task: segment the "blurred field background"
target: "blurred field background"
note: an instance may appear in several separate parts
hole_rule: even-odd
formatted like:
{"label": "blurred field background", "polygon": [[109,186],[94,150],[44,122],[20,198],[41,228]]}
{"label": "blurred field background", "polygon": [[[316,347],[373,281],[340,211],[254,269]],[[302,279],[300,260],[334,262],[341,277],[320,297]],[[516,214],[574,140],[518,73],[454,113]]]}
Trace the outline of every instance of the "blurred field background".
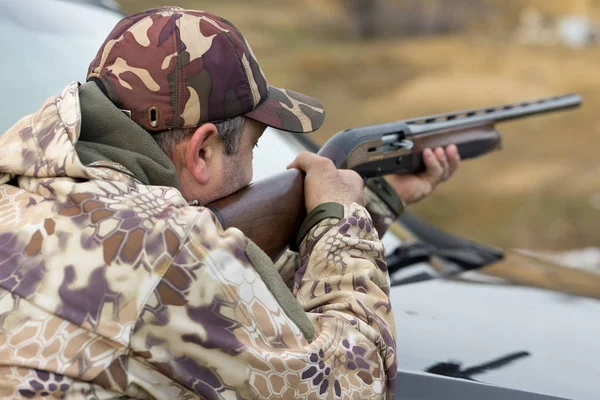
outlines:
{"label": "blurred field background", "polygon": [[[176,5],[213,12],[230,20],[242,31],[252,46],[270,83],[310,94],[322,100],[328,113],[324,127],[312,136],[321,144],[331,135],[346,128],[468,108],[482,107],[572,92],[583,94],[585,104],[581,110],[499,125],[504,139],[504,149],[484,158],[465,162],[453,180],[441,186],[436,193],[411,210],[445,230],[476,240],[505,247],[564,250],[598,245],[600,221],[600,114],[600,44],[595,25],[600,19],[600,1],[565,0],[396,0],[365,1],[354,0],[177,0]],[[120,0],[121,8],[127,13],[165,4],[160,0]]]}

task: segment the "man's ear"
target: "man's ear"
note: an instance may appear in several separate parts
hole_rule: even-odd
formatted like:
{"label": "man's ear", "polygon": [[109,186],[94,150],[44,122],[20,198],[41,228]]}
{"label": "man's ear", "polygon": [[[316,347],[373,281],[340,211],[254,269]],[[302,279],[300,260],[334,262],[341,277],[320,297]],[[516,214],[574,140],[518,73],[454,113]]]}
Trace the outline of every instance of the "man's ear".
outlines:
{"label": "man's ear", "polygon": [[214,156],[216,149],[218,135],[218,131],[215,125],[211,123],[206,123],[197,128],[187,143],[185,153],[186,167],[199,184],[206,184],[210,181],[211,164],[214,160]]}

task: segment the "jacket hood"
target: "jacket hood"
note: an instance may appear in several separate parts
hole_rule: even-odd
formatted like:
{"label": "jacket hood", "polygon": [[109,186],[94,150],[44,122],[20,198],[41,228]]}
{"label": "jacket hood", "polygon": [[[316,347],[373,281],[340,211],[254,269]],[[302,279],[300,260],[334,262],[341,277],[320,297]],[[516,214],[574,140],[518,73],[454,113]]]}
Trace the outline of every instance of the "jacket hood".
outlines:
{"label": "jacket hood", "polygon": [[74,147],[80,131],[81,116],[78,104],[78,91],[77,84],[73,83],[66,88],[60,96],[49,98],[37,112],[23,118],[0,136],[0,182],[5,183],[14,176],[35,177],[41,178],[70,176],[76,178],[89,178],[85,168],[79,159]]}

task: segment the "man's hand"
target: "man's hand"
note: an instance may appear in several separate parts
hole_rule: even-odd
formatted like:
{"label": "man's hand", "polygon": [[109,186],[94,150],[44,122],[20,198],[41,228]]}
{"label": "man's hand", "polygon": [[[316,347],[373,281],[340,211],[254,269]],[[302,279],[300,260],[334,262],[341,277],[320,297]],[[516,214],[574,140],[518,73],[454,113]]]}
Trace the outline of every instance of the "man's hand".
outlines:
{"label": "man's hand", "polygon": [[287,168],[295,168],[305,172],[306,176],[304,182],[304,192],[306,209],[308,213],[314,208],[319,205],[326,202],[335,202],[345,205],[349,205],[355,202],[364,206],[364,191],[363,193],[364,182],[360,175],[351,170],[338,170],[331,160],[306,151],[299,154],[296,158]]}
{"label": "man's hand", "polygon": [[423,156],[424,162],[427,168],[426,171],[415,175],[407,175],[397,174],[385,176],[385,178],[404,202],[408,204],[416,203],[429,195],[438,184],[447,180],[453,175],[460,163],[460,156],[455,145],[449,145],[445,151],[440,146],[433,151],[427,148],[423,152]]}

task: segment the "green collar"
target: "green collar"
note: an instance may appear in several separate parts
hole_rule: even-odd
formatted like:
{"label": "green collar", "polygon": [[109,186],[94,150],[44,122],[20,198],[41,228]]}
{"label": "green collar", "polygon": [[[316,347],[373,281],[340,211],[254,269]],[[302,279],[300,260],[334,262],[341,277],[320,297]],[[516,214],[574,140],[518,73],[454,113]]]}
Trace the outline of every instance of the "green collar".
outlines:
{"label": "green collar", "polygon": [[75,146],[78,155],[83,164],[87,165],[99,161],[108,161],[120,164],[133,173],[134,177],[147,185],[166,186],[181,189],[175,166],[169,158],[160,148],[150,134],[130,119],[122,112],[108,99],[94,82],[87,82],[79,87],[79,94],[82,120],[79,139]]}

